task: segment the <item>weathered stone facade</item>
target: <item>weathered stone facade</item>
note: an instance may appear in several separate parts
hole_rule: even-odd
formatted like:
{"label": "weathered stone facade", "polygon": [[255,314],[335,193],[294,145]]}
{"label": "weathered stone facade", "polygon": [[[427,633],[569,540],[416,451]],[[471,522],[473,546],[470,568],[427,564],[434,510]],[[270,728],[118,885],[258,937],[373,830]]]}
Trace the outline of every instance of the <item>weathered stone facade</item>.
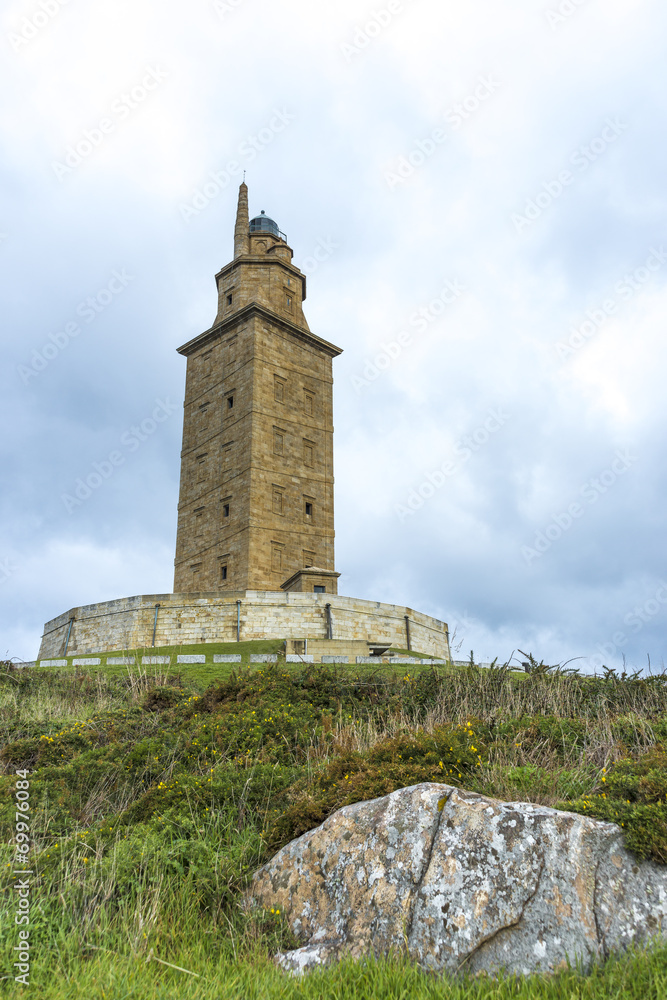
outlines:
{"label": "weathered stone facade", "polygon": [[[178,350],[188,358],[174,591],[178,593],[255,590],[279,591],[283,582],[305,567],[316,565],[327,571],[334,571],[332,361],[342,350],[310,333],[302,308],[306,293],[306,278],[292,263],[292,252],[274,222],[262,216],[249,223],[246,186],[240,188],[234,259],[217,274],[218,312],[213,327]],[[327,591],[336,594],[336,577],[328,578]]]}
{"label": "weathered stone facade", "polygon": [[240,621],[240,640],[288,639],[288,652],[298,652],[294,642],[316,641],[320,655],[330,646],[330,652],[364,652],[356,643],[383,645],[406,649],[409,629],[412,650],[450,660],[447,624],[408,608],[327,594],[299,593],[277,591],[195,594],[166,594],[131,597],[72,609],[46,624],[38,659],[62,657],[67,642],[67,655],[84,655],[100,652],[156,646],[180,646],[194,643],[235,642]]}

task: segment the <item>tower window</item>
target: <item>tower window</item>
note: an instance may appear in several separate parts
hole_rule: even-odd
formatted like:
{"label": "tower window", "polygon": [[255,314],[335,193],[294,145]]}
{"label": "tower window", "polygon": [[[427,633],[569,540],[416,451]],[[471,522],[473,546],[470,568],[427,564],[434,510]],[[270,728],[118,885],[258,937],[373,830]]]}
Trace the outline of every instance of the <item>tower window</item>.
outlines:
{"label": "tower window", "polygon": [[313,513],[313,503],[309,501],[305,501],[305,517],[308,519],[312,519]]}
{"label": "tower window", "polygon": [[225,502],[222,507],[222,511],[223,515],[224,518],[228,518],[230,515],[230,504],[229,502]]}
{"label": "tower window", "polygon": [[319,585],[314,585],[314,593],[326,593],[326,589],[325,586]]}
{"label": "tower window", "polygon": [[282,402],[284,401],[285,380],[277,376],[274,376],[274,397],[275,401]]}
{"label": "tower window", "polygon": [[283,546],[277,543],[272,543],[272,572],[278,573],[282,572],[283,566],[283,554],[282,552]]}
{"label": "tower window", "polygon": [[303,458],[304,464],[308,467],[313,467],[314,461],[314,444],[304,439],[303,446]]}
{"label": "tower window", "polygon": [[235,396],[231,395],[227,397],[227,408],[231,410],[233,408],[234,404],[234,397]]}
{"label": "tower window", "polygon": [[313,415],[313,406],[314,398],[312,394],[306,391],[304,394],[304,410],[307,415]]}
{"label": "tower window", "polygon": [[273,513],[282,515],[284,513],[283,506],[283,494],[282,490],[274,487],[272,497],[273,495],[273,501],[272,505],[273,509]]}
{"label": "tower window", "polygon": [[303,552],[303,562],[304,568],[309,568],[315,565],[315,554],[313,551],[305,550]]}
{"label": "tower window", "polygon": [[288,277],[287,279],[287,283],[288,287],[291,287],[292,282],[291,278]]}
{"label": "tower window", "polygon": [[292,297],[288,295],[287,297],[286,295],[286,305],[288,309],[292,309]]}
{"label": "tower window", "polygon": [[226,300],[228,305],[232,305],[233,300],[233,296],[232,294],[228,294]]}
{"label": "tower window", "polygon": [[283,456],[284,452],[284,431],[274,427],[274,454]]}
{"label": "tower window", "polygon": [[231,558],[230,554],[225,554],[219,558],[219,578],[221,582],[227,581],[229,577],[230,560]]}

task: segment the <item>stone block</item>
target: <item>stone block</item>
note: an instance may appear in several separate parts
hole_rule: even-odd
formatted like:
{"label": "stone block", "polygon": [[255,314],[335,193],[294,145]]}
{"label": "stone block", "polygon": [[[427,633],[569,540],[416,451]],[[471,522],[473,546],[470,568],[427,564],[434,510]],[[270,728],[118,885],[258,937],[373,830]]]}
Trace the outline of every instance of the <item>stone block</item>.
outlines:
{"label": "stone block", "polygon": [[120,666],[125,666],[136,665],[136,658],[118,657],[111,657],[106,660],[107,665]]}
{"label": "stone block", "polygon": [[299,655],[297,654],[290,654],[286,656],[286,663],[314,663],[314,656],[310,654]]}
{"label": "stone block", "polygon": [[339,663],[348,664],[350,658],[347,656],[331,656],[323,655],[321,661],[323,664],[326,663],[334,664]]}
{"label": "stone block", "polygon": [[250,654],[250,663],[262,663],[260,664],[269,663],[277,663],[277,654]]}
{"label": "stone block", "polygon": [[44,667],[67,666],[67,659],[52,659],[50,660],[44,660],[38,661],[40,666]]}
{"label": "stone block", "polygon": [[75,658],[71,661],[73,666],[84,666],[101,665],[101,658]]}
{"label": "stone block", "polygon": [[168,664],[171,662],[171,658],[168,656],[146,656],[142,658],[142,665],[149,665]]}
{"label": "stone block", "polygon": [[201,664],[206,663],[206,654],[186,654],[177,656],[177,664]]}
{"label": "stone block", "polygon": [[214,664],[237,664],[242,662],[242,656],[239,654],[214,654],[213,659]]}

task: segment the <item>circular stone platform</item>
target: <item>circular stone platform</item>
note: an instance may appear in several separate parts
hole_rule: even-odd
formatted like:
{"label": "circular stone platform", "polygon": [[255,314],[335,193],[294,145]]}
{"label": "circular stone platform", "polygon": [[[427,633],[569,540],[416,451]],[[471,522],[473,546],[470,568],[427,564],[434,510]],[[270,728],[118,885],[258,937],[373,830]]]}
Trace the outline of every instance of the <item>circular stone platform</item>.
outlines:
{"label": "circular stone platform", "polygon": [[446,660],[450,659],[448,627],[445,623],[409,608],[329,594],[245,591],[137,596],[71,609],[46,624],[38,659],[161,646],[178,646],[196,643],[217,643],[269,639],[287,639],[289,652],[301,652],[300,644],[307,640],[310,652],[314,643],[334,651],[334,646],[370,647],[385,644],[389,647],[408,649]]}

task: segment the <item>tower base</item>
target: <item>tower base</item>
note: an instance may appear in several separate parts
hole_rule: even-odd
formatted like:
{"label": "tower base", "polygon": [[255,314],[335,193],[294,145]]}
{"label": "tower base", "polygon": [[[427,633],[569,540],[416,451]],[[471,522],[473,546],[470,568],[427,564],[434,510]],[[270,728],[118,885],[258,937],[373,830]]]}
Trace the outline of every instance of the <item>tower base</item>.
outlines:
{"label": "tower base", "polygon": [[166,646],[273,639],[287,640],[289,652],[298,643],[347,643],[364,645],[374,652],[383,647],[413,650],[437,658],[450,660],[448,627],[445,623],[409,608],[324,593],[244,591],[136,596],[72,609],[45,624],[38,660],[111,651]]}

